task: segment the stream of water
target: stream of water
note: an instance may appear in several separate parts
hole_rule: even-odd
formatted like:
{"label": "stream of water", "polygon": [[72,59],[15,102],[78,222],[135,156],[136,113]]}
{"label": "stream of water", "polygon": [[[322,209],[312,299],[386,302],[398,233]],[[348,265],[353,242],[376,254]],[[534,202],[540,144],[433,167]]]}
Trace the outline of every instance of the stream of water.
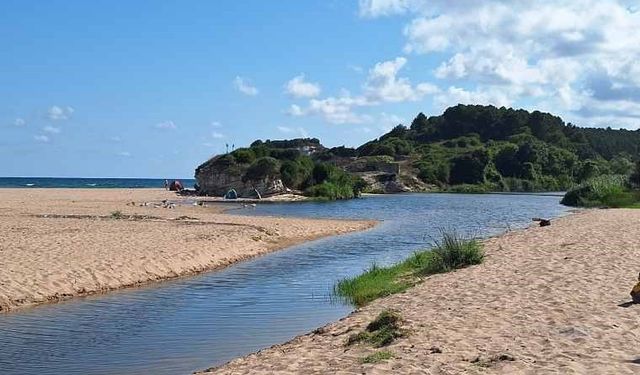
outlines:
{"label": "stream of water", "polygon": [[454,229],[470,235],[487,236],[530,225],[532,217],[558,217],[568,210],[559,204],[560,196],[513,195],[404,194],[398,195],[373,196],[343,202],[258,205],[256,209],[242,209],[231,213],[262,215],[376,219],[382,222],[372,230],[314,241],[231,266],[223,270],[167,282],[18,311],[0,316],[0,374],[188,374],[290,339],[348,314],[353,307],[331,297],[332,285],[341,278],[356,275],[373,263],[388,264],[403,259],[416,250],[427,246],[441,228]]}

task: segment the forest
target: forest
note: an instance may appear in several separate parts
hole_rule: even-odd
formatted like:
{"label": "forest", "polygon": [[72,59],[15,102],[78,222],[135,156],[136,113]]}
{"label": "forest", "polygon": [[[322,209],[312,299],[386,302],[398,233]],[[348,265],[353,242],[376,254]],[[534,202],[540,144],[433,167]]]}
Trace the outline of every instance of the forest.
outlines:
{"label": "forest", "polygon": [[210,163],[224,167],[240,176],[244,182],[272,178],[280,178],[285,186],[310,196],[337,199],[351,198],[369,190],[367,182],[361,178],[361,174],[347,172],[349,163],[365,160],[381,160],[397,164],[404,175],[420,182],[420,188],[412,190],[468,192],[508,191],[519,192],[548,191],[566,191],[598,176],[631,176],[639,159],[640,131],[616,130],[609,128],[585,128],[565,123],[560,117],[547,113],[502,107],[475,105],[458,105],[449,108],[441,115],[428,117],[422,113],[418,114],[408,127],[400,123],[387,133],[356,148],[344,147],[325,148],[316,138],[270,141],[256,140],[248,147],[235,150],[229,154],[217,156],[201,166]]}

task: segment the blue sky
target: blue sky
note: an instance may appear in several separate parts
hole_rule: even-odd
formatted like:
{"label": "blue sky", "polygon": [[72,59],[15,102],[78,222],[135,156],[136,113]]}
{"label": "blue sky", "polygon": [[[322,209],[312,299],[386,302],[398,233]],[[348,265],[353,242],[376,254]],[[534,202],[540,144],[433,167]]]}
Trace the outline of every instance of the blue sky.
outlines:
{"label": "blue sky", "polygon": [[5,0],[0,3],[0,140],[0,176],[191,177],[195,167],[213,154],[223,152],[227,143],[242,147],[259,138],[319,137],[324,144],[355,146],[376,137],[399,122],[408,123],[420,111],[434,115],[457,103],[495,104],[552,111],[580,125],[637,128],[640,115],[640,81],[638,17],[634,7],[623,1],[543,1],[534,8],[519,2],[460,2],[404,0],[322,1],[60,1],[32,2]]}

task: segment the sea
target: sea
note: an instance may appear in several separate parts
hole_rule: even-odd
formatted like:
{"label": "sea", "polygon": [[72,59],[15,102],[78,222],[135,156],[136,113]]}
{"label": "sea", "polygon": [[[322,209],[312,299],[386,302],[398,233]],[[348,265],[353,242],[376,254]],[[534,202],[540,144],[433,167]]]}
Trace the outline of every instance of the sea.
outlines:
{"label": "sea", "polygon": [[[163,188],[165,179],[153,178],[72,178],[66,177],[62,178],[58,177],[0,177],[0,188]],[[170,181],[175,180],[180,180],[185,188],[192,188],[195,183],[195,179],[165,178]]]}

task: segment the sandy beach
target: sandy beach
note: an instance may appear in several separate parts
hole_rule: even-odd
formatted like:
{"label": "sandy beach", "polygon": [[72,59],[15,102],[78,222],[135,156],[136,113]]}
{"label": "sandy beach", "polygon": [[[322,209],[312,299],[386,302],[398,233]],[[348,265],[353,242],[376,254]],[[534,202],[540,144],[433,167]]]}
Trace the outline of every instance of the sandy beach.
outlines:
{"label": "sandy beach", "polygon": [[[629,292],[636,282],[640,268],[640,210],[621,210],[590,210],[553,221],[552,226],[516,231],[485,241],[487,256],[483,264],[446,274],[431,276],[421,284],[403,293],[377,300],[339,321],[288,342],[233,361],[209,372],[224,374],[365,374],[640,374],[640,305],[629,305]],[[364,329],[375,316],[385,309],[396,310],[401,317],[405,335],[384,349],[392,353],[393,358],[374,364],[363,364],[361,359],[379,350],[363,344],[344,346],[348,336]]]}
{"label": "sandy beach", "polygon": [[162,200],[174,201],[183,199],[170,192],[160,189],[0,189],[0,310],[5,312],[16,308],[136,285],[211,270],[308,240],[370,228],[375,222],[363,221],[315,220],[241,216],[222,213],[229,205],[209,205],[205,207],[179,204],[172,208],[161,207]]}

